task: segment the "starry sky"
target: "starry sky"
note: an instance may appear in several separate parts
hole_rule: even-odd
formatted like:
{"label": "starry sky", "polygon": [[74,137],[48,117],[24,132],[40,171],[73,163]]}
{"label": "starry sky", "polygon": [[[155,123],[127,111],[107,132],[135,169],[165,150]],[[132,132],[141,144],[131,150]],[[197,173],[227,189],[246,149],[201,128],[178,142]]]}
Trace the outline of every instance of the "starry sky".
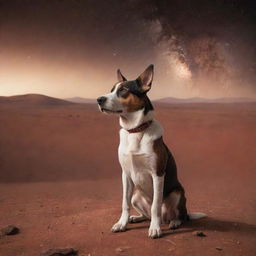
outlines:
{"label": "starry sky", "polygon": [[133,80],[151,63],[155,65],[155,80],[150,94],[152,98],[173,97],[206,97],[210,98],[219,97],[256,97],[255,75],[256,71],[255,32],[255,9],[252,1],[209,1],[135,0],[120,1],[116,0],[101,1],[89,0],[0,0],[0,95],[13,95],[29,93],[38,93],[63,98],[78,96],[88,98],[94,98],[110,90],[112,86],[116,81],[116,71],[119,67],[125,76]]}

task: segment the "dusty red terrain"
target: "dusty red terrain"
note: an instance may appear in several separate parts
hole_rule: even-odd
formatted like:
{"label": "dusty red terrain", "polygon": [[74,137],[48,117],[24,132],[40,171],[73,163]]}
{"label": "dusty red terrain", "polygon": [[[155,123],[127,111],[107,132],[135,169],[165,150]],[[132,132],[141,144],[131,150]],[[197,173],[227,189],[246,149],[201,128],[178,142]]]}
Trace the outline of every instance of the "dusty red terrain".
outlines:
{"label": "dusty red terrain", "polygon": [[[117,158],[118,134],[119,127],[117,117],[100,114],[95,105],[69,104],[39,99],[32,95],[33,99],[13,100],[0,99],[0,227],[10,224],[20,227],[21,232],[17,235],[0,238],[0,256],[34,256],[49,248],[62,247],[72,247],[78,249],[81,256],[112,255],[227,255],[256,256],[256,190],[255,186],[256,174],[256,104],[251,103],[223,104],[166,104],[156,105],[156,117],[165,127],[165,140],[176,158],[180,179],[185,186],[189,211],[203,211],[210,217],[200,220],[186,223],[182,228],[172,231],[163,226],[164,236],[156,241],[147,238],[148,222],[137,224],[130,224],[128,232],[115,234],[110,232],[110,228],[120,215],[121,195],[121,173]],[[203,230],[208,237],[196,237],[191,233],[196,230]]]}

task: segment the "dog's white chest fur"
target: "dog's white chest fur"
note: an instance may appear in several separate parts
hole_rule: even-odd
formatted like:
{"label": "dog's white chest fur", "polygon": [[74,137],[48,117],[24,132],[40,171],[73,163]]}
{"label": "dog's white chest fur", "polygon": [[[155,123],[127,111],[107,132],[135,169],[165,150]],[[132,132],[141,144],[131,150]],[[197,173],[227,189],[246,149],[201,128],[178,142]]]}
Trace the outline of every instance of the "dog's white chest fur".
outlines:
{"label": "dog's white chest fur", "polygon": [[162,136],[163,132],[161,125],[155,120],[150,127],[143,132],[135,133],[130,133],[123,129],[120,130],[120,143],[118,153],[119,151],[119,160],[123,170],[132,180],[137,189],[141,190],[146,195],[151,199],[153,195],[152,171],[156,170],[156,156],[153,150],[153,144],[155,140]]}

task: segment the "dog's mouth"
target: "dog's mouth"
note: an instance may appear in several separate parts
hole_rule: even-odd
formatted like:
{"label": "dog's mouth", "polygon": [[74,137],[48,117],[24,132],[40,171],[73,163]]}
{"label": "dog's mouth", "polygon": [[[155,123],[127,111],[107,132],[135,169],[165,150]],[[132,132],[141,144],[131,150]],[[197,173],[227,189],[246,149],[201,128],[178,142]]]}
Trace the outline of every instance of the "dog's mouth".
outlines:
{"label": "dog's mouth", "polygon": [[104,108],[100,108],[102,112],[116,114],[124,112],[121,110],[119,110],[115,111]]}

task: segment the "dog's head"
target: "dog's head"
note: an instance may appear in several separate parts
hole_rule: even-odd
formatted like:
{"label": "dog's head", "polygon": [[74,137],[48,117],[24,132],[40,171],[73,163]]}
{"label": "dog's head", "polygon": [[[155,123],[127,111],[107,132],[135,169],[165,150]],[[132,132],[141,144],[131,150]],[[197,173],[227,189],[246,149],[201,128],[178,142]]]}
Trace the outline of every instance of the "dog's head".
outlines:
{"label": "dog's head", "polygon": [[129,81],[124,77],[119,69],[117,71],[117,75],[118,81],[111,90],[111,92],[98,98],[97,100],[99,107],[102,112],[119,114],[124,113],[134,112],[144,108],[146,112],[153,109],[153,108],[146,94],[151,88],[153,77],[153,65],[151,65],[135,80],[131,80]]}

